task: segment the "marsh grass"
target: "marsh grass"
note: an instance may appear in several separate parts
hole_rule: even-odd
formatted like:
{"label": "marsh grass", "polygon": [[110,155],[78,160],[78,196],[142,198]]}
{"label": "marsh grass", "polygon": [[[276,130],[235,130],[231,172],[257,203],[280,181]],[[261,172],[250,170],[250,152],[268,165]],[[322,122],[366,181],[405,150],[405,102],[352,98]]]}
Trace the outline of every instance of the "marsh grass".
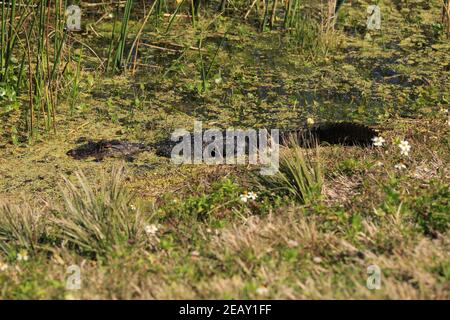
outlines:
{"label": "marsh grass", "polygon": [[321,161],[320,150],[316,143],[312,143],[312,148],[308,149],[303,149],[295,137],[289,137],[288,147],[281,148],[280,155],[279,172],[272,176],[264,176],[260,177],[260,182],[262,187],[278,194],[285,195],[299,203],[304,204],[310,204],[320,199],[323,186],[323,165]]}
{"label": "marsh grass", "polygon": [[450,38],[450,1],[448,0],[443,0],[442,17],[442,22],[444,26],[446,26],[447,37]]}
{"label": "marsh grass", "polygon": [[[89,52],[101,61],[101,66],[107,73],[116,74],[127,70],[132,65],[133,75],[136,70],[137,60],[140,55],[139,44],[143,33],[148,31],[148,25],[156,26],[156,35],[161,25],[165,31],[161,32],[161,37],[170,37],[169,32],[174,26],[176,19],[184,12],[192,19],[192,28],[197,29],[209,26],[200,32],[207,34],[212,23],[208,24],[209,19],[215,23],[221,12],[211,19],[210,12],[198,16],[200,1],[191,1],[187,3],[183,0],[172,6],[161,0],[154,1],[149,9],[145,10],[142,22],[136,30],[130,29],[130,20],[137,4],[132,0],[127,0],[123,7],[118,3],[112,27],[112,31],[109,35],[109,46],[104,57],[99,57],[95,51],[76,36],[66,31],[64,9],[66,4],[61,0],[49,1],[15,0],[8,3],[2,2],[0,9],[1,26],[0,37],[1,46],[0,53],[0,66],[1,100],[5,106],[1,108],[1,112],[9,112],[20,109],[26,122],[16,126],[20,132],[26,130],[30,139],[36,136],[42,131],[56,131],[56,118],[58,105],[68,96],[71,110],[78,98],[77,84],[82,80],[79,71],[72,80],[64,73],[69,69],[67,65],[71,63],[71,52],[78,45],[86,46]],[[294,43],[306,56],[315,57],[327,53],[331,45],[323,34],[319,23],[305,13],[299,0],[292,0],[283,8],[279,8],[279,1],[266,2],[261,32],[268,22],[274,30],[280,12],[286,11],[284,18],[284,26],[288,33],[289,42]],[[200,69],[201,93],[208,91],[209,76],[223,42],[206,55],[200,50],[195,63]],[[79,60],[77,66],[78,70],[84,68],[84,61]],[[25,97],[28,103],[21,105],[19,98]],[[162,19],[163,12],[169,12],[168,19]],[[73,90],[66,95],[68,84]],[[204,46],[201,38],[198,47]]]}
{"label": "marsh grass", "polygon": [[96,256],[102,256],[125,246],[139,246],[145,241],[144,222],[145,220],[139,209],[132,205],[133,196],[124,187],[124,175],[123,168],[119,167],[113,169],[110,175],[104,177],[99,189],[93,189],[82,172],[76,173],[77,184],[73,183],[64,177],[65,185],[61,187],[64,201],[64,209],[60,215],[56,216],[54,222],[58,227],[58,236],[61,241],[68,244],[83,253]]}
{"label": "marsh grass", "polygon": [[6,255],[11,257],[20,250],[26,250],[31,253],[36,253],[38,249],[42,247],[42,242],[46,236],[46,223],[43,214],[31,207],[31,205],[27,203],[20,205],[16,205],[9,203],[0,203],[0,250]]}
{"label": "marsh grass", "polygon": [[58,93],[60,89],[61,65],[65,52],[63,48],[67,38],[67,34],[64,30],[63,2],[58,0],[54,2],[46,1],[35,2],[30,0],[26,1],[13,0],[8,5],[3,1],[1,5],[0,18],[1,27],[0,36],[1,41],[0,58],[0,83],[18,94],[24,87],[28,92],[28,105],[25,111],[27,122],[26,126],[29,137],[33,137],[39,130],[43,128],[48,131],[51,129],[55,130],[56,107],[58,103]]}
{"label": "marsh grass", "polygon": [[[439,111],[448,107],[448,97],[442,89],[448,75],[446,47],[429,52],[429,46],[403,45],[404,37],[426,36],[428,22],[405,28],[403,10],[392,8],[392,16],[385,20],[387,38],[392,45],[383,49],[376,40],[369,45],[359,36],[337,27],[335,32],[326,32],[327,39],[341,35],[349,43],[329,61],[314,61],[307,50],[292,52],[274,42],[274,38],[283,35],[292,40],[294,30],[277,28],[283,11],[278,8],[272,31],[259,35],[257,26],[232,17],[233,27],[212,68],[211,75],[219,68],[223,81],[198,99],[185,90],[189,84],[200,85],[200,57],[197,49],[185,48],[197,44],[199,30],[212,16],[205,9],[192,28],[189,1],[172,21],[170,34],[161,34],[153,29],[153,12],[142,32],[160,47],[138,52],[144,63],[156,63],[166,79],[153,78],[153,73],[145,73],[142,78],[100,74],[89,50],[84,50],[81,62],[79,103],[87,106],[74,115],[65,117],[70,106],[62,105],[57,114],[63,134],[27,149],[0,141],[2,153],[0,164],[0,198],[17,199],[21,191],[46,203],[43,209],[27,204],[0,209],[0,299],[62,299],[66,298],[107,299],[323,299],[448,299],[450,278],[448,206],[448,114]],[[114,184],[111,173],[99,180],[103,168],[108,168],[115,159],[98,162],[71,160],[64,155],[79,137],[152,141],[200,117],[210,125],[251,126],[295,126],[306,113],[318,120],[345,119],[378,122],[388,145],[378,148],[331,146],[320,147],[320,161],[316,162],[316,148],[282,150],[290,155],[282,164],[283,174],[272,184],[255,185],[249,174],[251,167],[215,166],[173,166],[150,152],[139,155],[133,163],[127,163],[127,181]],[[19,37],[8,71],[20,76],[9,83],[13,86],[22,81],[21,92],[34,94],[36,31]],[[230,2],[230,7],[217,24],[204,30],[203,56],[205,72],[226,29],[224,25],[237,2]],[[95,33],[70,35],[62,51],[66,53],[82,37],[95,51],[110,40],[112,24],[96,25],[103,42]],[[424,85],[400,81],[395,84],[372,74],[392,69],[411,80],[418,66],[409,64],[410,59],[422,64],[427,71],[427,81]],[[83,290],[65,291],[66,267],[76,263],[82,268]],[[364,27],[364,8],[353,2],[340,10],[348,10],[351,20],[339,19],[347,29],[353,30],[353,21]],[[365,287],[367,266],[377,264],[382,270],[382,288],[373,292]],[[68,70],[56,88],[73,87],[77,65],[73,53],[68,59],[62,56]],[[393,141],[398,138],[411,142],[412,152],[407,158],[401,158]],[[154,199],[156,204],[155,221],[150,226],[151,239],[143,230]],[[131,23],[125,53],[137,37],[141,23]],[[393,108],[400,105],[414,106],[414,119],[396,118],[404,108]],[[317,181],[323,180],[323,173],[314,175],[317,163],[326,168],[326,184],[321,196]],[[441,0],[433,2],[432,21],[441,21]],[[62,185],[63,195],[56,186],[55,172],[71,175]],[[324,36],[321,17],[311,15],[316,32]],[[160,16],[158,28],[164,32],[171,16]],[[242,201],[241,194],[252,191],[258,195],[255,200]],[[1,125],[6,134],[17,122],[7,119]],[[113,54],[117,43],[121,16],[117,15]],[[23,249],[30,255],[27,262],[15,258]],[[83,168],[82,182],[73,174],[78,166]],[[96,80],[91,90],[84,85],[89,76]],[[137,193],[136,211],[128,187]],[[406,168],[400,171],[393,166],[404,160]],[[15,142],[22,128],[12,130]],[[132,105],[137,95],[141,101],[138,108]],[[162,48],[166,42],[175,42],[175,46]],[[45,212],[36,222],[35,212]],[[372,92],[379,103],[372,105]],[[33,90],[28,90],[28,73]],[[52,26],[49,44],[53,46]],[[428,11],[418,6],[413,11]],[[265,86],[271,87],[266,98]],[[259,9],[257,23],[263,13]],[[32,100],[38,113],[38,104]]]}
{"label": "marsh grass", "polygon": [[216,62],[219,52],[223,45],[226,39],[228,32],[223,35],[221,40],[211,57],[209,63],[206,60],[203,53],[203,29],[199,37],[198,46],[199,60],[200,68],[199,66],[200,72],[200,76],[202,87],[199,91],[204,92],[208,91],[209,84],[210,80],[210,74]]}
{"label": "marsh grass", "polygon": [[121,21],[119,34],[117,41],[115,38],[117,18],[119,14],[120,10],[120,4],[117,4],[116,16],[111,36],[110,44],[107,63],[107,71],[111,71],[113,73],[119,72],[126,68],[125,50],[127,42],[129,28],[130,16],[133,5],[133,0],[126,0],[125,6]]}

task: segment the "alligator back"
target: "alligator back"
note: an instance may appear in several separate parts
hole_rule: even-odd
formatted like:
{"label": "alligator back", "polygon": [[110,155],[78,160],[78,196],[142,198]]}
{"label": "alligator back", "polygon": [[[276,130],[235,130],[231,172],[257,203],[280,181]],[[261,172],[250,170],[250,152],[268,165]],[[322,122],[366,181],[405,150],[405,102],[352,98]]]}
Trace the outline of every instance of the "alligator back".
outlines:
{"label": "alligator back", "polygon": [[[295,138],[302,147],[310,147],[318,143],[367,146],[371,145],[373,138],[377,136],[377,131],[367,126],[360,124],[348,122],[328,122],[314,125],[310,127],[304,127],[296,130],[280,131],[280,145],[288,146],[292,136]],[[125,141],[113,140],[88,141],[87,143],[76,148],[68,151],[67,155],[79,160],[92,157],[99,161],[106,157],[124,157],[131,160],[133,156],[141,152],[151,150],[155,151],[158,156],[170,157],[172,149],[178,142],[166,139],[155,144],[149,145]],[[202,141],[202,150],[209,142]],[[191,134],[191,145],[194,146],[194,140]],[[226,137],[226,132],[222,130],[222,136]],[[248,145],[246,145],[246,153],[248,150]]]}
{"label": "alligator back", "polygon": [[123,157],[131,160],[132,156],[140,152],[148,150],[144,144],[128,142],[129,141],[109,140],[101,140],[96,142],[94,141],[89,141],[85,144],[73,149],[68,151],[67,155],[75,159],[79,160],[88,158],[92,157],[99,161],[106,157]]}

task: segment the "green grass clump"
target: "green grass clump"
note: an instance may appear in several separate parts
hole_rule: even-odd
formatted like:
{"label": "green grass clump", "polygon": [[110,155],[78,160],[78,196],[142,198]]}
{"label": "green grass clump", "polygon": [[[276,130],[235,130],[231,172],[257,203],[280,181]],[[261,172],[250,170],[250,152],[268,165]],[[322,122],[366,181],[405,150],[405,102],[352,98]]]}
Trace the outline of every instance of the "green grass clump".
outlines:
{"label": "green grass clump", "polygon": [[279,172],[271,176],[262,176],[260,182],[262,186],[279,194],[287,196],[298,203],[305,204],[309,204],[319,199],[321,195],[323,184],[323,175],[322,164],[320,158],[319,149],[317,145],[310,150],[302,149],[293,137],[289,144],[290,148],[281,149],[279,168]]}
{"label": "green grass clump", "polygon": [[21,206],[5,203],[0,205],[0,251],[9,256],[13,256],[21,250],[25,250],[34,254],[41,246],[41,242],[46,236],[46,226],[42,215],[34,210],[29,204],[21,205]]}
{"label": "green grass clump", "polygon": [[59,229],[59,237],[62,242],[66,242],[83,252],[97,256],[102,256],[115,249],[128,245],[138,246],[146,241],[145,232],[145,219],[138,209],[132,205],[132,195],[124,188],[123,181],[124,175],[121,168],[115,168],[109,177],[104,180],[98,192],[90,187],[86,178],[81,172],[77,173],[78,187],[65,178],[65,185],[62,190],[65,205],[65,209],[54,221]]}
{"label": "green grass clump", "polygon": [[416,198],[412,206],[415,210],[415,220],[426,235],[436,236],[439,233],[444,234],[449,230],[450,222],[450,214],[449,205],[450,193],[448,185],[438,185],[432,187],[432,192],[427,193]]}

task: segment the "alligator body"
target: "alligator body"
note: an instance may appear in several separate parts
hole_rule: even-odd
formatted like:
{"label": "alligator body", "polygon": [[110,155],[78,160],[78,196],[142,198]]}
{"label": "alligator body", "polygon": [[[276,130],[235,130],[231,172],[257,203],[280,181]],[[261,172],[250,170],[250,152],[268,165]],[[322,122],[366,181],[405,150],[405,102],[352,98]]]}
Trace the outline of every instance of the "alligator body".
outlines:
{"label": "alligator body", "polygon": [[68,155],[75,159],[80,160],[89,158],[93,158],[97,161],[101,161],[107,157],[122,157],[128,160],[132,160],[134,155],[144,151],[148,151],[150,149],[145,144],[128,142],[129,141],[111,140],[101,140],[96,142],[94,141],[90,141],[74,149],[68,151],[67,154]]}
{"label": "alligator body", "polygon": [[[280,132],[280,145],[288,146],[292,136],[302,147],[309,147],[316,144],[337,144],[355,146],[371,146],[373,138],[377,136],[377,130],[364,125],[348,122],[327,122],[293,130],[284,130]],[[128,160],[132,160],[134,155],[144,151],[154,151],[158,156],[169,157],[174,146],[180,142],[165,139],[155,144],[148,145],[140,143],[134,143],[126,141],[114,140],[110,140],[90,141],[78,147],[67,152],[67,155],[79,160],[90,158],[100,161],[107,157],[122,157]],[[191,135],[191,146],[194,142],[193,135]],[[210,143],[208,142],[203,142],[203,148]],[[221,136],[226,137],[224,130]]]}

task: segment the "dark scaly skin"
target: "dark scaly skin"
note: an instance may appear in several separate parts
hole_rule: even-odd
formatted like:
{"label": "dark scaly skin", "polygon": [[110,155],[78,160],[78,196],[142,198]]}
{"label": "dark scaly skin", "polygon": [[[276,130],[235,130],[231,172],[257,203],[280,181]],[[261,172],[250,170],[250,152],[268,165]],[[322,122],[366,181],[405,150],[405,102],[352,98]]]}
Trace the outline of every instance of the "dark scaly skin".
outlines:
{"label": "dark scaly skin", "polygon": [[[348,122],[328,122],[305,127],[294,130],[284,130],[280,132],[280,144],[285,146],[289,144],[289,140],[294,137],[302,147],[310,147],[317,143],[322,144],[337,144],[355,146],[371,146],[373,138],[377,136],[377,131],[367,126],[360,124]],[[132,160],[133,156],[141,152],[153,150],[159,156],[170,157],[172,149],[178,142],[167,139],[154,144],[148,145],[117,140],[101,140],[96,142],[90,141],[78,147],[67,152],[67,154],[75,159],[80,160],[94,157],[95,161],[100,161],[107,157],[122,157],[128,160]],[[193,147],[193,135],[191,135],[191,144]],[[203,148],[210,142],[203,142]],[[221,131],[224,138],[225,136],[225,131]]]}
{"label": "dark scaly skin", "polygon": [[128,142],[129,141],[109,140],[101,140],[97,142],[89,141],[85,144],[78,147],[67,152],[67,154],[75,159],[79,160],[86,159],[92,157],[99,161],[100,161],[107,157],[123,157],[131,161],[133,156],[141,152],[148,150],[144,144]]}

